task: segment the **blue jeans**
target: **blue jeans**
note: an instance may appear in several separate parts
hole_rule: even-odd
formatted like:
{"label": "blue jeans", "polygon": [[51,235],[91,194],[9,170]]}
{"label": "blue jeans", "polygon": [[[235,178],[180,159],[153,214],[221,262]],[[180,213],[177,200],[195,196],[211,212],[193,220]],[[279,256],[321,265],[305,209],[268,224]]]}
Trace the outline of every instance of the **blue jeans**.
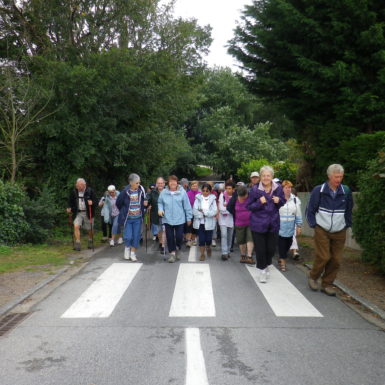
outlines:
{"label": "blue jeans", "polygon": [[204,224],[200,224],[200,226],[198,230],[199,244],[199,246],[211,246],[213,234],[213,230],[205,230],[205,228]]}
{"label": "blue jeans", "polygon": [[160,232],[161,228],[161,226],[156,224],[151,224],[151,229],[153,236],[159,235],[157,234]]}
{"label": "blue jeans", "polygon": [[222,255],[226,255],[230,253],[230,249],[231,247],[233,234],[234,228],[221,225],[220,227],[221,233],[221,251]]}
{"label": "blue jeans", "polygon": [[139,247],[140,240],[141,236],[142,218],[137,218],[135,219],[128,219],[126,222],[124,229],[124,234],[123,236],[126,247],[132,247],[136,249]]}
{"label": "blue jeans", "polygon": [[165,225],[167,244],[168,249],[170,253],[174,252],[178,249],[181,249],[183,240],[184,224],[176,225],[170,225],[166,223]]}
{"label": "blue jeans", "polygon": [[121,227],[118,222],[118,216],[114,216],[116,217],[112,217],[112,234],[115,235],[120,233],[121,231]]}

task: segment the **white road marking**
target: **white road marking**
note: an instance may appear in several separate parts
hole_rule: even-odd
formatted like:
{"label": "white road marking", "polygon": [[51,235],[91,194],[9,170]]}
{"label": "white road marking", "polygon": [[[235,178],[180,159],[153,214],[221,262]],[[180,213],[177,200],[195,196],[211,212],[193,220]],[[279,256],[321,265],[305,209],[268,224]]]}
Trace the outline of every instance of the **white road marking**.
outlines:
{"label": "white road marking", "polygon": [[60,318],[105,318],[110,316],[117,304],[132,281],[141,267],[142,263],[114,263],[101,274],[96,280],[71,306]]}
{"label": "white road marking", "polygon": [[190,249],[189,253],[188,262],[197,262],[197,246],[191,246]]}
{"label": "white road marking", "polygon": [[201,347],[200,336],[200,332],[198,328],[185,328],[186,352],[187,367],[186,372],[186,385],[209,385],[208,381],[205,364],[203,352]]}
{"label": "white road marking", "polygon": [[180,265],[177,278],[170,310],[169,315],[171,317],[215,317],[216,315],[210,270],[209,264],[185,264]]}
{"label": "white road marking", "polygon": [[258,271],[255,267],[246,266],[249,272],[265,297],[268,303],[277,317],[324,317],[300,292],[286,277],[273,266],[269,267],[270,276],[267,283],[260,283]]}

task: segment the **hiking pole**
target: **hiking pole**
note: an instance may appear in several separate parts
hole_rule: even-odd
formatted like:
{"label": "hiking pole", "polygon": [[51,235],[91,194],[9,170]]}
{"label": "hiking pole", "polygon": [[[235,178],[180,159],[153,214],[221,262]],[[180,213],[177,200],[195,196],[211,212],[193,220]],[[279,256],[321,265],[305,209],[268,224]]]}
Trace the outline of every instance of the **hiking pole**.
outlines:
{"label": "hiking pole", "polygon": [[147,255],[148,248],[147,233],[148,216],[146,212],[145,217],[145,247],[146,253]]}
{"label": "hiking pole", "polygon": [[70,230],[72,242],[73,249],[75,249],[75,245],[73,229],[72,222],[72,213],[68,213],[68,223]]}
{"label": "hiking pole", "polygon": [[93,230],[92,213],[92,205],[89,205],[89,212],[91,231],[91,236],[92,248],[93,253],[94,251],[94,243]]}

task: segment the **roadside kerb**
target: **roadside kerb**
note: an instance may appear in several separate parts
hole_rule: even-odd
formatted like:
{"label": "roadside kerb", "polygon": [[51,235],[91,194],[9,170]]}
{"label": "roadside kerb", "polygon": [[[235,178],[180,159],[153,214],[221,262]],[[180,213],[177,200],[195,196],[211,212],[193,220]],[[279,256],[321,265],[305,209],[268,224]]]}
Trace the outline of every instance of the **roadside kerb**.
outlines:
{"label": "roadside kerb", "polygon": [[[72,266],[73,265],[67,266],[57,272],[57,273],[41,282],[40,282],[30,289],[14,300],[4,305],[0,309],[0,317],[2,317],[24,301],[49,284],[57,279],[65,273],[69,271]],[[68,278],[68,279],[83,269],[88,263],[92,257],[103,249],[108,247],[104,245],[94,250],[96,251],[89,250],[85,250],[77,254],[71,254],[69,257],[71,263],[80,257],[87,259],[81,263],[84,264],[72,274]]]}
{"label": "roadside kerb", "polygon": [[[343,292],[361,305],[375,314],[379,317],[384,321],[385,321],[385,311],[384,311],[377,306],[373,304],[369,301],[360,296],[354,291],[346,286],[338,280],[334,280],[334,285]],[[309,270],[311,270],[312,266],[312,265],[305,263],[304,266]]]}

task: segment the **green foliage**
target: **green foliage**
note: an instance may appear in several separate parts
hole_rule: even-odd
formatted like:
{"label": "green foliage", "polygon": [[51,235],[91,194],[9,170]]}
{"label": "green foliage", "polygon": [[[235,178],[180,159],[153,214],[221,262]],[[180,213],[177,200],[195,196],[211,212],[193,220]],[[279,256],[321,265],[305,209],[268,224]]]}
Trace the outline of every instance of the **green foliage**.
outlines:
{"label": "green foliage", "polygon": [[54,195],[47,185],[44,185],[40,194],[33,199],[28,198],[23,204],[23,208],[26,220],[29,225],[28,231],[26,232],[24,241],[28,243],[42,243],[47,241],[50,238],[52,229],[58,224],[58,216],[63,213],[63,209],[60,210],[57,206],[56,199]]}
{"label": "green foliage", "polygon": [[[324,179],[324,172],[329,164],[338,162],[340,143],[361,133],[370,133],[384,129],[385,121],[385,73],[384,69],[385,57],[385,15],[382,2],[342,0],[337,2],[326,0],[268,0],[256,1],[245,7],[241,23],[235,32],[235,36],[230,44],[230,51],[241,63],[244,70],[244,77],[252,92],[271,103],[279,103],[289,118],[294,121],[299,140],[308,148],[306,160],[314,166],[314,184]],[[344,163],[345,169],[350,170],[350,158]]]}
{"label": "green foliage", "polygon": [[27,198],[25,193],[19,185],[7,182],[5,183],[0,179],[0,244],[10,245],[14,245],[24,241],[25,236],[30,229],[30,227],[27,221],[23,210],[23,206]]}
{"label": "green foliage", "polygon": [[252,160],[241,164],[241,167],[237,171],[237,177],[243,181],[248,182],[250,178],[251,173],[254,171],[260,172],[261,167],[266,165],[270,165],[274,170],[274,177],[278,178],[282,181],[284,180],[288,180],[295,184],[297,174],[298,170],[298,165],[294,163],[281,161],[275,162],[270,162],[266,159],[262,158],[263,159]]}
{"label": "green foliage", "polygon": [[369,159],[373,158],[373,155],[379,152],[385,145],[385,131],[381,131],[371,134],[362,134],[347,140],[342,143],[340,151],[341,164],[349,165],[345,178],[346,184],[353,189],[356,190],[359,182],[358,172],[362,170],[366,170],[366,164]]}
{"label": "green foliage", "polygon": [[353,233],[358,242],[363,248],[362,254],[364,261],[377,265],[385,274],[385,211],[384,207],[385,195],[385,146],[375,159],[368,161],[366,169],[359,174],[359,180],[358,185],[360,193],[357,198],[357,206],[353,216]]}
{"label": "green foliage", "polygon": [[212,170],[211,169],[206,167],[197,166],[194,168],[195,176],[198,178],[204,177],[208,176],[212,174]]}

